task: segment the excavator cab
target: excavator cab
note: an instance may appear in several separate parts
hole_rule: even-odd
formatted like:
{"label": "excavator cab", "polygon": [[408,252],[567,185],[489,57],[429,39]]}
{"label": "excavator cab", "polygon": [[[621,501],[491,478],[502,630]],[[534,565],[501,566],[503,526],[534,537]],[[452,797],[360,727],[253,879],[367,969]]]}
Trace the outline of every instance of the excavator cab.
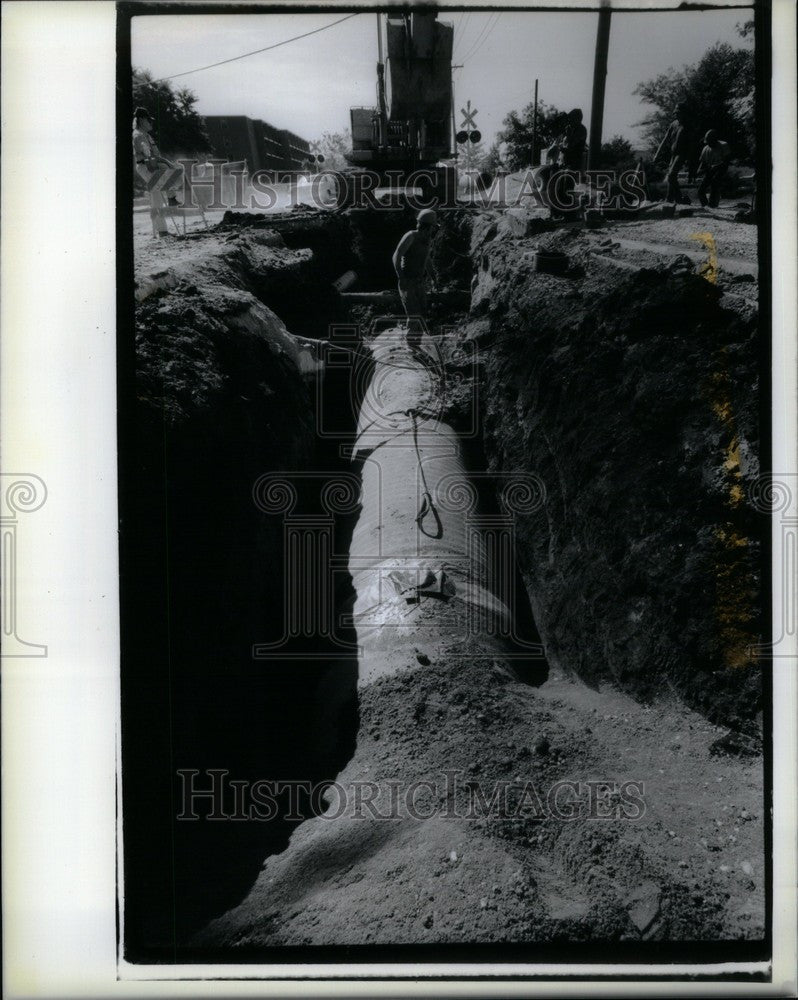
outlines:
{"label": "excavator cab", "polygon": [[416,13],[387,14],[385,28],[385,62],[383,55],[382,15],[378,14],[379,60],[377,66],[377,106],[351,108],[352,149],[345,158],[354,166],[380,172],[392,171],[395,184],[397,170],[406,176],[420,169],[433,169],[439,160],[453,157],[452,112],[452,72],[453,24],[438,22],[436,13]]}

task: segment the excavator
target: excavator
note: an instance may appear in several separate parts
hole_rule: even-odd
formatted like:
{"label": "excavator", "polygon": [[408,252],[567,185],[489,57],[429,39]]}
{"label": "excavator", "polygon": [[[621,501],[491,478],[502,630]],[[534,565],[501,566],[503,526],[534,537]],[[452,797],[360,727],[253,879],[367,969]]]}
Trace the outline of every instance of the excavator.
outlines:
{"label": "excavator", "polygon": [[377,13],[378,52],[377,73],[377,103],[375,107],[350,108],[352,148],[345,156],[351,168],[345,172],[350,199],[369,175],[369,185],[396,190],[419,189],[424,200],[433,203],[453,202],[456,195],[456,170],[438,163],[454,156],[452,66],[454,25],[438,21],[436,12]]}

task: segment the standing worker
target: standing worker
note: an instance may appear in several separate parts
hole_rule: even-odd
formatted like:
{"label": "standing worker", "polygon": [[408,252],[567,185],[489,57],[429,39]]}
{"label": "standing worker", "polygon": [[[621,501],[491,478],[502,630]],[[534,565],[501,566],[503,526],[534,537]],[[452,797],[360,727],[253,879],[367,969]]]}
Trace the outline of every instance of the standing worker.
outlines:
{"label": "standing worker", "polygon": [[575,193],[575,187],[581,176],[587,139],[587,131],[583,123],[582,109],[576,108],[569,112],[565,119],[562,134],[556,141],[559,152],[559,165],[561,169],[554,172],[548,183],[548,193],[550,204],[550,212],[553,218],[567,220],[579,216],[581,209]]}
{"label": "standing worker", "polygon": [[[429,255],[431,240],[437,225],[437,215],[433,209],[423,209],[418,213],[416,229],[405,233],[397,246],[392,258],[394,268],[397,275],[399,292],[408,320],[408,342],[411,347],[419,345],[428,307],[424,282],[430,266]],[[411,338],[411,330],[414,324],[417,328],[417,334]]]}
{"label": "standing worker", "polygon": [[685,103],[680,103],[677,107],[675,119],[669,127],[654,156],[655,161],[664,147],[670,147],[670,157],[668,169],[666,175],[667,186],[666,201],[673,202],[677,204],[690,203],[683,196],[678,181],[678,175],[690,153],[690,137],[688,131],[688,111]]}
{"label": "standing worker", "polygon": [[569,112],[562,137],[559,141],[562,159],[562,166],[571,171],[581,172],[583,165],[584,154],[587,142],[587,130],[583,123],[583,113],[581,109],[577,108]]}
{"label": "standing worker", "polygon": [[555,206],[553,177],[555,179],[560,171],[558,163],[561,154],[558,146],[554,145],[545,150],[545,162],[541,166],[533,168],[531,174],[535,189],[535,195],[540,204],[548,209],[551,218],[562,218]]}
{"label": "standing worker", "polygon": [[[141,179],[145,181],[150,201],[150,215],[154,237],[169,236],[164,211],[164,203],[167,189],[174,190],[180,183],[182,179],[179,175],[167,184],[158,183],[162,176],[164,167],[176,169],[178,165],[162,156],[151,136],[153,125],[152,119],[148,111],[142,107],[137,107],[134,112],[132,138],[136,172]],[[176,197],[172,194],[168,196],[170,205],[177,205]]]}
{"label": "standing worker", "polygon": [[[731,157],[730,149],[728,143],[719,140],[717,130],[709,129],[704,138],[705,145],[701,153],[698,165],[698,172],[703,171],[703,176],[697,191],[697,195],[702,206],[716,208],[720,199],[720,183],[726,173]],[[709,190],[709,197],[707,200],[707,190]]]}

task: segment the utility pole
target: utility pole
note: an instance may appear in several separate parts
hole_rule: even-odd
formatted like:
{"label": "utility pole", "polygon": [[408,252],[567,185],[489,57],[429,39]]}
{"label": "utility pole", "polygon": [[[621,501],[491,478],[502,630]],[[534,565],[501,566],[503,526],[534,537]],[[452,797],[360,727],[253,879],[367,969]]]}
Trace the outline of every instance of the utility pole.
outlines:
{"label": "utility pole", "polygon": [[455,111],[455,101],[454,80],[453,71],[463,68],[464,64],[452,64],[451,67],[451,118],[452,140],[452,147],[454,151],[455,164],[458,159],[458,152],[456,138]]}
{"label": "utility pole", "polygon": [[532,143],[532,167],[537,166],[538,161],[537,152],[537,135],[538,113],[538,80],[536,77],[534,87],[534,101],[533,120]]}
{"label": "utility pole", "polygon": [[378,102],[378,130],[377,141],[378,147],[382,148],[387,145],[387,113],[385,97],[385,65],[383,55],[382,24],[381,16],[378,11],[376,15],[377,25],[378,53],[377,76]]}
{"label": "utility pole", "polygon": [[589,143],[588,169],[598,169],[600,161],[605,90],[608,60],[608,53],[611,18],[611,9],[606,3],[599,9],[596,40]]}

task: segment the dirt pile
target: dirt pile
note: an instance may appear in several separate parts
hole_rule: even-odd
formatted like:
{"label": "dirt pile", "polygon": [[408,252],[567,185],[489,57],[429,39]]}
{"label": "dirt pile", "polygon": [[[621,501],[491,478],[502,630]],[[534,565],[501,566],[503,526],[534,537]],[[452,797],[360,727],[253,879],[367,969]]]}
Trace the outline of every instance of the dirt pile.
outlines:
{"label": "dirt pile", "polygon": [[[375,682],[360,692],[360,728],[355,756],[326,795],[327,811],[299,826],[284,854],[267,859],[253,888],[239,905],[211,923],[192,943],[196,947],[219,949],[235,959],[255,958],[263,948],[291,945],[527,942],[546,946],[579,941],[651,942],[758,938],[762,931],[762,872],[744,859],[761,850],[761,816],[756,797],[756,767],[712,757],[708,749],[717,733],[696,715],[674,707],[651,712],[609,690],[601,695],[559,676],[537,690],[509,679],[500,662],[486,658],[463,643],[426,667]],[[650,766],[662,757],[662,730],[684,734],[668,753],[679,755],[680,772]]]}

